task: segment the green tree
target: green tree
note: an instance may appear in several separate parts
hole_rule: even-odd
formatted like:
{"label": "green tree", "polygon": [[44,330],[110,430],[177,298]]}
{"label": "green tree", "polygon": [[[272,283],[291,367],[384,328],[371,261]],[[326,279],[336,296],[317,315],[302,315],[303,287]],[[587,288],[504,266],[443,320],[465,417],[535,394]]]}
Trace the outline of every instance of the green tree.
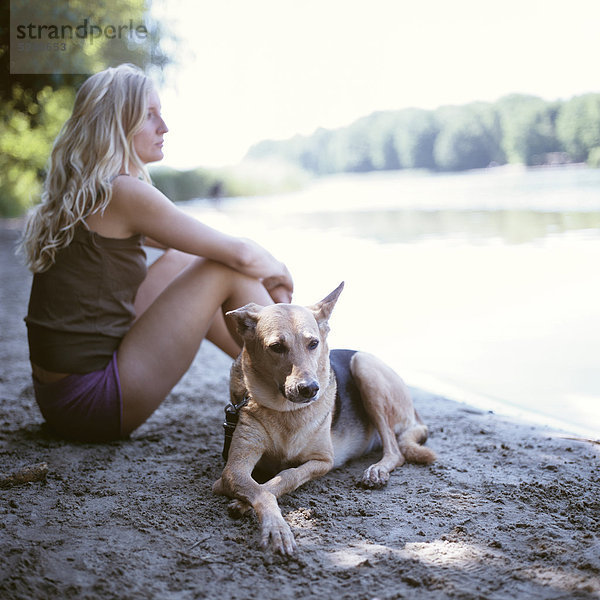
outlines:
{"label": "green tree", "polygon": [[398,156],[394,142],[394,129],[397,118],[396,113],[389,111],[380,111],[372,114],[368,117],[356,123],[355,134],[356,138],[364,140],[364,149],[365,155],[363,163],[363,168],[368,167],[368,170],[387,170],[396,169],[400,167]]}
{"label": "green tree", "polygon": [[434,151],[434,158],[436,166],[439,170],[457,171],[485,167],[494,162],[503,162],[503,155],[500,148],[500,135],[498,123],[494,110],[489,104],[477,103],[461,107],[445,107],[438,110],[437,114],[440,130],[435,142]]}
{"label": "green tree", "polygon": [[[345,164],[344,171],[355,172],[366,172],[374,170],[374,148],[375,142],[369,133],[371,117],[365,117],[353,123],[342,131],[340,141],[345,145]],[[375,162],[379,161],[376,157]]]}
{"label": "green tree", "polygon": [[330,146],[331,140],[334,135],[332,132],[323,128],[319,128],[310,136],[296,136],[294,139],[295,143],[292,147],[297,157],[296,161],[288,161],[298,165],[303,169],[314,173],[323,174],[334,172],[334,168],[331,164],[334,159],[332,155]]}
{"label": "green tree", "polygon": [[600,147],[595,147],[590,150],[587,161],[588,165],[593,168],[600,168]]}
{"label": "green tree", "polygon": [[556,129],[559,140],[563,143],[565,149],[573,160],[578,162],[587,160],[590,152],[593,148],[600,147],[600,94],[587,94],[582,96],[574,97],[563,105],[559,111],[556,123]]}
{"label": "green tree", "polygon": [[549,103],[535,96],[528,96],[515,94],[502,98],[496,103],[502,127],[502,143],[508,162],[529,165],[544,163],[546,153],[561,151],[562,146],[556,135],[555,124],[558,108],[557,103]]}
{"label": "green tree", "polygon": [[33,96],[32,92],[15,85],[12,90],[14,98],[9,102],[3,102],[3,115],[0,121],[0,216],[15,216],[20,214],[39,198],[43,172],[53,140],[69,114],[69,106],[73,103],[74,91],[66,87],[54,91],[49,85]]}
{"label": "green tree", "polygon": [[435,141],[439,132],[439,128],[431,111],[419,109],[407,109],[398,112],[394,121],[393,140],[399,168],[414,169],[423,168],[432,170],[435,166],[433,152]]}

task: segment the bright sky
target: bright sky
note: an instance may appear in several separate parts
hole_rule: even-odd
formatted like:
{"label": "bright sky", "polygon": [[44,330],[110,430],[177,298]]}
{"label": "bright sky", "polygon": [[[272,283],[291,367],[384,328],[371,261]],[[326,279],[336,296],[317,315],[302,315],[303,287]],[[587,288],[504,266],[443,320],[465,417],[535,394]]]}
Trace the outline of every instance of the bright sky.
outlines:
{"label": "bright sky", "polygon": [[408,107],[435,108],[444,104],[461,104],[476,100],[493,101],[509,93],[529,93],[551,100],[600,90],[597,65],[600,54],[600,2],[593,0],[505,0],[498,2],[471,0],[153,0],[154,13],[180,37],[172,53],[178,64],[170,68],[164,85],[160,90],[164,117],[170,130],[166,138],[164,163],[179,168],[232,164],[241,160],[250,145],[264,139],[285,139],[297,133],[310,134],[318,127],[337,128],[374,111]]}

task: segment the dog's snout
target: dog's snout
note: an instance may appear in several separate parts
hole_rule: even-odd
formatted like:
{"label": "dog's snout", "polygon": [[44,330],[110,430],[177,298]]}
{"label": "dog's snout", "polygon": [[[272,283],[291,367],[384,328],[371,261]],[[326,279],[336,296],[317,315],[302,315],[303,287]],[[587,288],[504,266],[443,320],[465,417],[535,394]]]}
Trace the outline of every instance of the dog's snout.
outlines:
{"label": "dog's snout", "polygon": [[298,386],[298,391],[301,397],[308,399],[311,399],[315,397],[319,391],[319,386],[316,381],[312,381],[312,382],[300,384]]}

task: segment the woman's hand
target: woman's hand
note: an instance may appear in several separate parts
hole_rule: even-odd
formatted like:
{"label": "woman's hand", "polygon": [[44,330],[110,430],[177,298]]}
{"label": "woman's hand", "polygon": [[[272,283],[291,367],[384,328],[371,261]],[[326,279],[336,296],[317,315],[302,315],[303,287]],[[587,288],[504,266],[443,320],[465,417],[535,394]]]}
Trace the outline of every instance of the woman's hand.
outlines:
{"label": "woman's hand", "polygon": [[282,262],[281,264],[283,271],[282,275],[263,278],[262,282],[271,297],[275,303],[290,303],[292,299],[293,289],[293,283],[292,278],[286,266]]}
{"label": "woman's hand", "polygon": [[269,294],[275,303],[291,303],[292,299],[292,294],[289,289],[282,285],[279,285],[273,288],[268,289]]}
{"label": "woman's hand", "polygon": [[238,242],[242,244],[243,248],[240,254],[244,257],[241,265],[237,266],[237,269],[244,273],[258,278],[263,284],[274,302],[279,303],[291,303],[294,285],[291,274],[284,263],[275,259],[271,253],[254,241],[246,238],[238,238]]}

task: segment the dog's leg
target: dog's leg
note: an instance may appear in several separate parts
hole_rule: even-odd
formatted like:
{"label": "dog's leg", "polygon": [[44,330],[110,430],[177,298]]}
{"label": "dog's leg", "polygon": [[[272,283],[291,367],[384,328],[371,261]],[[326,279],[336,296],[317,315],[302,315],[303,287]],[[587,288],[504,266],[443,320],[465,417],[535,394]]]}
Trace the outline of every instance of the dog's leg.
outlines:
{"label": "dog's leg", "polygon": [[[413,462],[432,462],[436,456],[428,449],[422,449],[428,453],[427,460],[414,460],[418,455],[417,451],[408,456],[403,451],[418,446],[417,438],[421,439],[424,426],[415,424],[415,413],[407,387],[399,376],[389,367],[379,359],[367,353],[359,352],[352,358],[351,369],[359,388],[366,412],[379,434],[382,442],[383,454],[381,460],[367,468],[361,479],[362,486],[371,487],[382,487],[388,482],[390,473],[407,459]],[[396,431],[406,430],[400,437],[400,446],[396,437]]]}
{"label": "dog's leg", "polygon": [[293,534],[289,526],[284,520],[275,495],[256,482],[251,476],[251,472],[237,470],[233,468],[228,468],[229,462],[223,472],[222,476],[213,487],[213,493],[225,495],[238,499],[231,504],[234,506],[236,501],[241,509],[250,504],[255,511],[261,528],[261,544],[263,548],[270,545],[273,550],[285,555],[290,555],[294,553],[296,546]]}
{"label": "dog's leg", "polygon": [[328,472],[333,467],[333,458],[323,460],[310,460],[297,467],[283,470],[270,480],[259,486],[261,490],[252,498],[248,498],[255,510],[261,524],[261,543],[263,547],[271,546],[273,550],[285,554],[292,554],[296,549],[296,543],[290,528],[283,518],[276,499],[285,494],[292,491],[307,482]]}
{"label": "dog's leg", "polygon": [[252,507],[256,513],[261,529],[261,544],[264,548],[270,545],[272,549],[285,555],[290,555],[295,551],[296,545],[292,531],[284,519],[277,502],[278,497],[294,489],[306,482],[330,470],[333,463],[332,455],[325,460],[310,460],[296,468],[286,469],[264,484],[257,483],[252,476],[252,471],[262,456],[264,447],[256,430],[246,438],[242,431],[238,431],[232,442],[227,463],[220,479],[214,483],[213,492],[218,495],[225,495],[235,499],[229,508],[243,514],[248,506]]}
{"label": "dog's leg", "polygon": [[269,491],[277,498],[296,489],[305,483],[322,476],[331,470],[333,466],[333,452],[331,452],[331,456],[329,457],[311,459],[297,467],[285,469],[270,480],[263,484],[263,488]]}
{"label": "dog's leg", "polygon": [[214,493],[237,498],[229,507],[244,513],[247,506],[252,506],[256,513],[261,529],[261,545],[265,547],[269,546],[275,551],[285,555],[293,554],[296,549],[295,539],[289,525],[285,522],[277,502],[278,497],[295,489],[304,483],[327,472],[332,468],[333,462],[332,458],[323,460],[311,460],[297,467],[284,470],[270,480],[263,484],[259,484],[252,478],[251,473],[248,469],[247,454],[243,464],[236,461],[235,449],[223,472],[222,476],[213,486]]}
{"label": "dog's leg", "polygon": [[397,439],[386,415],[376,412],[371,413],[367,410],[380,436],[382,444],[383,454],[380,460],[367,468],[362,475],[360,482],[363,486],[371,488],[383,487],[388,483],[390,474],[395,468],[404,465],[405,459],[398,445]]}

